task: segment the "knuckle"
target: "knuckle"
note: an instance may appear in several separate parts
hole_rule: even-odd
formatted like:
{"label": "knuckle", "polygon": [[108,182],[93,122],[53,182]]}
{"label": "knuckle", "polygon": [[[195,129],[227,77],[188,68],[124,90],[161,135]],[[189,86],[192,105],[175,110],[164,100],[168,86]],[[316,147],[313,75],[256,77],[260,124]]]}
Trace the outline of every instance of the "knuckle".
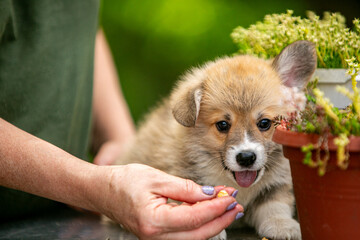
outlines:
{"label": "knuckle", "polygon": [[152,238],[159,234],[160,234],[160,229],[157,228],[149,224],[141,224],[139,227],[139,231],[143,237],[148,238]]}
{"label": "knuckle", "polygon": [[189,215],[189,226],[194,229],[200,227],[203,223],[202,221],[197,215],[193,214],[191,215]]}
{"label": "knuckle", "polygon": [[195,184],[192,180],[188,179],[185,179],[185,189],[186,193],[190,193],[194,191],[195,189]]}

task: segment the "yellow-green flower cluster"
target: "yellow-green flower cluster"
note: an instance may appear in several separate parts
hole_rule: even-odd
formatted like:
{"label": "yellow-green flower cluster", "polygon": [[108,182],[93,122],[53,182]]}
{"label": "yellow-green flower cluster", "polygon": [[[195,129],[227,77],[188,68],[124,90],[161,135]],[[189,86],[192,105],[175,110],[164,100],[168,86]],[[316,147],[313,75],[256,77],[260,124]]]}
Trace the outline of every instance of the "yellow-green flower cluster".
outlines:
{"label": "yellow-green flower cluster", "polygon": [[335,112],[333,111],[333,107],[334,108],[329,99],[324,97],[324,94],[320,89],[316,88],[314,89],[313,90],[313,95],[314,93],[316,99],[316,103],[324,109],[327,115],[337,122],[339,121],[339,119]]}
{"label": "yellow-green flower cluster", "polygon": [[[299,113],[301,117],[298,121],[298,125],[297,129],[300,131],[308,132],[308,125],[311,125],[321,136],[320,140],[316,146],[311,145],[305,146],[301,149],[305,153],[304,163],[312,167],[318,167],[319,175],[324,175],[326,170],[327,161],[329,160],[328,151],[325,151],[326,155],[322,159],[319,152],[322,145],[328,145],[323,143],[329,134],[336,136],[333,143],[337,146],[337,165],[342,169],[347,169],[349,162],[349,154],[347,150],[347,146],[350,142],[349,138],[351,135],[360,136],[360,95],[356,79],[359,76],[360,68],[359,64],[354,57],[346,60],[348,67],[348,73],[351,77],[352,83],[352,91],[338,85],[337,90],[346,96],[351,100],[351,104],[345,109],[340,110],[336,108],[334,108],[329,99],[325,98],[323,92],[316,88],[316,87],[311,91],[315,98],[314,101],[308,101],[307,106],[310,110],[320,108],[324,116],[316,115],[318,113],[303,112]],[[317,152],[314,162],[312,153],[315,149]]]}
{"label": "yellow-green flower cluster", "polygon": [[360,76],[360,66],[358,62],[357,63],[355,57],[350,58],[352,59],[346,59],[346,61],[348,65],[348,69],[347,74],[351,76],[352,88],[353,92],[351,92],[346,88],[342,86],[338,86],[336,87],[337,91],[338,91],[347,97],[351,100],[354,114],[357,115],[358,120],[360,121],[360,97],[359,90],[357,87],[357,80],[356,78]]}
{"label": "yellow-green flower cluster", "polygon": [[234,29],[231,35],[232,39],[238,46],[240,54],[250,54],[266,58],[272,58],[279,54],[282,49],[291,43],[298,40],[308,40],[314,42],[316,46],[318,61],[318,67],[325,68],[347,68],[346,59],[354,57],[360,62],[360,24],[358,19],[353,19],[354,29],[351,30],[345,26],[345,19],[341,14],[325,12],[322,19],[313,12],[307,12],[307,18],[302,18],[298,16],[293,16],[293,11],[288,10],[287,13],[266,15],[263,21],[252,25],[247,29],[240,26]]}
{"label": "yellow-green flower cluster", "polygon": [[350,142],[348,136],[344,133],[343,133],[338,136],[338,137],[334,139],[334,143],[337,147],[337,164],[340,168],[345,169],[347,168],[348,164],[348,154],[346,151],[346,147]]}

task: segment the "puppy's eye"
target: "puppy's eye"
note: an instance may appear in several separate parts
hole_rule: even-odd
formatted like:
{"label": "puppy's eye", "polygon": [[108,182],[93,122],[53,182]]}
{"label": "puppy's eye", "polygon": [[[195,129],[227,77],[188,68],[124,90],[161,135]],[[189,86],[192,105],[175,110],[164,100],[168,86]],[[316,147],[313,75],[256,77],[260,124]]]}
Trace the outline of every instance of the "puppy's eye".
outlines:
{"label": "puppy's eye", "polygon": [[225,133],[228,132],[231,126],[228,122],[224,121],[220,121],[216,123],[216,126],[219,132]]}
{"label": "puppy's eye", "polygon": [[272,121],[269,119],[261,119],[257,124],[258,129],[261,131],[265,131],[269,130],[272,124]]}

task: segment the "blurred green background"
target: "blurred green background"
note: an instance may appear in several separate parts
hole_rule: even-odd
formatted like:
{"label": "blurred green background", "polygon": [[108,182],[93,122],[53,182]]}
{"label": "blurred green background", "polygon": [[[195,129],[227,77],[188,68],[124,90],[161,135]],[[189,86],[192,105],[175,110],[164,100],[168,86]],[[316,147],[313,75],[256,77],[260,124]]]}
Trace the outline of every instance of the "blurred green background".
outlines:
{"label": "blurred green background", "polygon": [[233,54],[237,50],[229,35],[235,27],[240,25],[246,27],[262,19],[267,14],[284,12],[288,9],[294,10],[294,15],[305,16],[306,9],[314,11],[320,16],[325,11],[337,11],[342,13],[350,23],[353,18],[360,16],[360,1],[345,0],[341,1],[327,0],[320,1],[302,0],[274,0],[270,1],[258,0],[247,1],[243,0],[103,0],[100,19],[111,48],[120,78],[121,85],[132,115],[136,123],[162,98],[168,95],[176,80],[192,66],[198,66],[205,62],[221,56]]}

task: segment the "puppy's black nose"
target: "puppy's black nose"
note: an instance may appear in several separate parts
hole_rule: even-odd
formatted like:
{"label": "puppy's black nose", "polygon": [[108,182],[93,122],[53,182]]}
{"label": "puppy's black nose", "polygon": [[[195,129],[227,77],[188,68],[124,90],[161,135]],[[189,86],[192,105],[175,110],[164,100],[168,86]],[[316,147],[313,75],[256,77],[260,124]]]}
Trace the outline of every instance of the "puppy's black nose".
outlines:
{"label": "puppy's black nose", "polygon": [[248,167],[252,165],[255,161],[256,160],[256,156],[255,153],[251,152],[241,152],[236,156],[236,160],[239,165],[244,167]]}

